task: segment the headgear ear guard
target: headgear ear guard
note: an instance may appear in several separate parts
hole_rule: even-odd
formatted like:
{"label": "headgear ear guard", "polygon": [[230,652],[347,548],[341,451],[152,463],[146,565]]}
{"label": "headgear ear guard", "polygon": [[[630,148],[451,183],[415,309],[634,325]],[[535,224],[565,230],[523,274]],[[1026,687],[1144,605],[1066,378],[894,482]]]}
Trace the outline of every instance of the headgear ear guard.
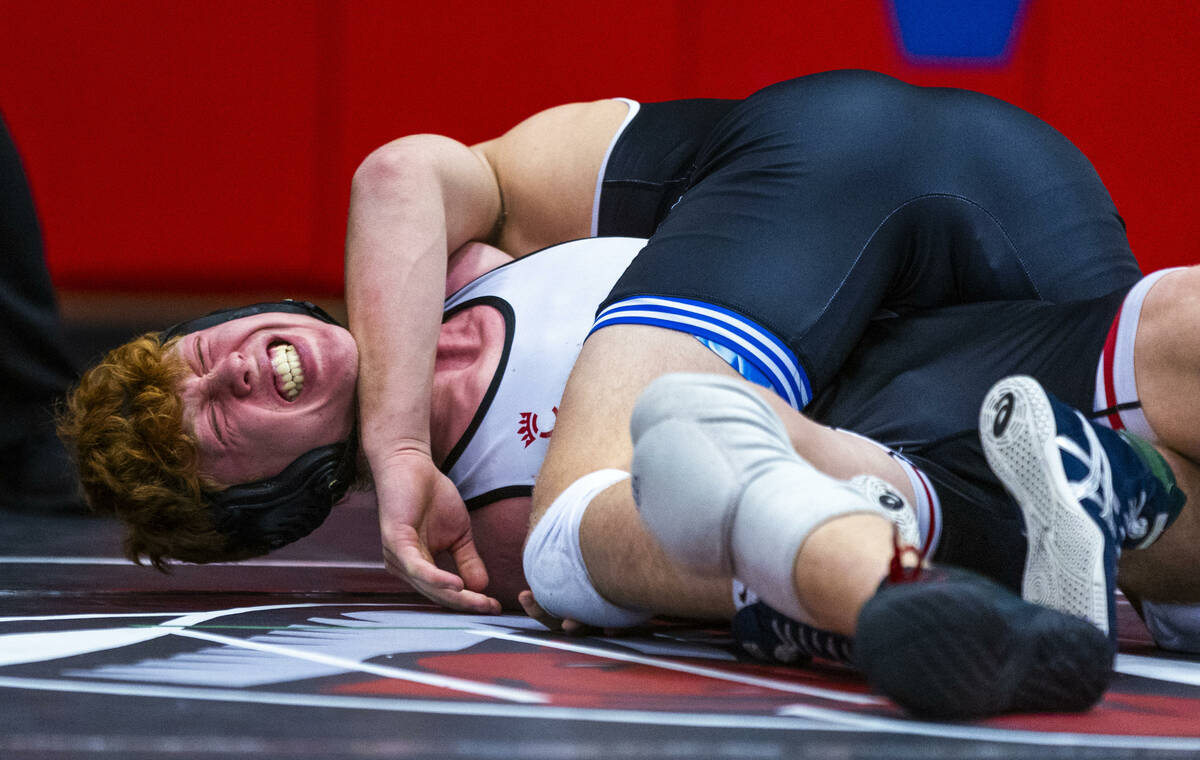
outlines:
{"label": "headgear ear guard", "polygon": [[222,491],[205,493],[217,522],[218,531],[227,537],[231,549],[264,553],[281,547],[311,533],[326,519],[333,505],[343,497],[354,478],[357,452],[357,425],[347,441],[319,447],[303,454],[277,475],[250,483],[236,485]]}
{"label": "headgear ear guard", "polygon": [[[300,456],[277,475],[249,483],[235,485],[221,491],[203,493],[213,515],[218,531],[227,537],[229,550],[257,553],[265,553],[306,536],[318,527],[328,515],[333,505],[343,497],[354,479],[357,462],[357,424],[346,441],[316,448]],[[290,313],[299,314],[340,326],[339,322],[318,306],[309,302],[285,300],[216,311],[204,316],[183,322],[167,329],[160,336],[163,342],[236,319],[267,313]]]}

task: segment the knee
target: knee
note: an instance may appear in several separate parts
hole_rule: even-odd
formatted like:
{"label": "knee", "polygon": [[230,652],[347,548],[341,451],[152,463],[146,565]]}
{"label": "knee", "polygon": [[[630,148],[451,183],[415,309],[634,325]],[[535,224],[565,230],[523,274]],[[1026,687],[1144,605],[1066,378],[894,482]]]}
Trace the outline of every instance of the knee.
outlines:
{"label": "knee", "polygon": [[596,588],[583,558],[580,536],[580,526],[585,512],[595,497],[608,488],[628,478],[628,473],[612,468],[591,473],[577,480],[555,498],[530,532],[523,553],[524,575],[537,602],[546,612],[554,616],[604,628],[622,628],[642,624],[651,617],[650,611],[619,606],[604,598]]}

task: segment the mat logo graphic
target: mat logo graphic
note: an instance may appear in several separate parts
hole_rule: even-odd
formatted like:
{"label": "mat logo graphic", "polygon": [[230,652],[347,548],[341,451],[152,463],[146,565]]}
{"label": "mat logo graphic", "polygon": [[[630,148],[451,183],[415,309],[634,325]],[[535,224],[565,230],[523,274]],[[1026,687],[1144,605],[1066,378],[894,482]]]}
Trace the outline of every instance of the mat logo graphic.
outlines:
{"label": "mat logo graphic", "polygon": [[260,606],[185,613],[115,613],[0,618],[0,693],[37,690],[121,698],[223,701],[291,706],[496,717],[508,720],[567,720],[719,727],[758,727],[794,731],[848,730],[959,739],[1086,747],[1151,747],[1194,752],[1200,750],[1194,727],[1200,710],[1200,663],[1127,655],[1117,662],[1122,678],[1098,709],[1079,715],[1008,716],[978,724],[939,724],[907,719],[898,708],[870,692],[860,675],[820,662],[801,669],[735,661],[716,632],[665,626],[646,635],[611,639],[556,637],[527,617],[456,615],[423,605],[310,603]]}

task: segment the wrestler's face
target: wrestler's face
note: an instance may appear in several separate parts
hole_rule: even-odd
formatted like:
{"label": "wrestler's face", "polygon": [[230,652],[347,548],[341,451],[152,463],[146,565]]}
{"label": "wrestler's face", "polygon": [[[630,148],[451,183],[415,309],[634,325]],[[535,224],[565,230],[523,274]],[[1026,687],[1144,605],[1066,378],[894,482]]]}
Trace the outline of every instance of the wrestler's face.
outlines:
{"label": "wrestler's face", "polygon": [[183,336],[173,348],[190,369],[181,383],[185,426],[193,432],[199,444],[199,471],[223,485],[246,483],[277,474],[298,457],[314,448],[347,439],[353,420],[358,357],[356,343],[347,330],[301,314],[267,313],[235,319]]}

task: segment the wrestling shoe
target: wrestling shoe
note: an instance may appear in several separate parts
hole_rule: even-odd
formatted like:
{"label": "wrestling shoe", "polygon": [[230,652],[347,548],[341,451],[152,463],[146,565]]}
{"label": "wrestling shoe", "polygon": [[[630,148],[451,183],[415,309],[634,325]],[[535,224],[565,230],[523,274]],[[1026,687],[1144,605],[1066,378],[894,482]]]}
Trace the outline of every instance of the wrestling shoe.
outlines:
{"label": "wrestling shoe", "polygon": [[1027,602],[998,584],[967,571],[948,567],[923,568],[912,581],[886,580],[859,613],[852,660],[875,688],[914,714],[941,719],[968,719],[1010,712],[1081,711],[1100,700],[1112,676],[1112,649],[1106,636],[1085,620]]}
{"label": "wrestling shoe", "polygon": [[639,397],[630,420],[633,444],[632,483],[635,501],[645,524],[674,559],[699,575],[735,575],[780,611],[792,617],[804,618],[789,579],[796,554],[807,535],[826,520],[846,514],[869,513],[887,516],[884,510],[851,484],[822,474],[795,453],[784,425],[765,400],[743,381],[716,375],[672,374],[656,379]]}
{"label": "wrestling shoe", "polygon": [[773,664],[802,665],[817,657],[846,664],[851,664],[852,642],[848,637],[823,630],[787,617],[759,599],[756,594],[735,579],[733,583],[736,611],[731,624],[731,634],[735,642],[747,653],[756,659]]}
{"label": "wrestling shoe", "polygon": [[[774,663],[790,665],[803,664],[815,656],[850,665],[852,658],[853,644],[850,638],[789,618],[760,600],[755,592],[735,578],[733,583],[736,612],[731,625],[731,634],[741,648],[756,659]],[[912,574],[922,561],[916,548],[920,545],[918,522],[915,514],[901,493],[884,480],[874,476],[863,474],[853,478],[848,482],[868,499],[884,508],[896,526],[894,541],[898,558],[910,550],[915,569],[907,570],[898,564],[894,571],[899,574]]]}
{"label": "wrestling shoe", "polygon": [[1182,508],[1183,498],[1164,463],[1157,473],[1145,461],[1159,456],[1152,450],[1140,454],[1132,441],[1111,430],[1091,423],[1081,413],[1059,402],[1030,377],[1016,376],[999,381],[987,394],[980,412],[980,438],[990,467],[1017,502],[1024,517],[1028,546],[1022,585],[1023,599],[1090,620],[1116,644],[1115,582],[1117,563],[1122,546],[1137,548],[1149,545],[1166,528]]}

